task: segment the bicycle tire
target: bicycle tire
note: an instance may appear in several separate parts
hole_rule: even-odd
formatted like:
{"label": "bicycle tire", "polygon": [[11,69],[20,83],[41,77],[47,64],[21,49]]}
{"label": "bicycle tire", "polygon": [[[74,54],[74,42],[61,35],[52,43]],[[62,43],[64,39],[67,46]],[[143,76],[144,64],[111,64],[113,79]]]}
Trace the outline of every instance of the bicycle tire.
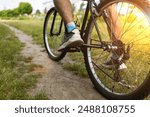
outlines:
{"label": "bicycle tire", "polygon": [[[52,20],[51,17],[53,18],[54,17],[54,13],[57,12],[55,8],[56,7],[54,7],[50,9],[47,13],[45,18],[43,30],[43,34],[44,44],[47,52],[51,60],[52,59],[54,61],[59,61],[65,57],[66,53],[67,52],[58,52],[57,50],[61,43],[61,38],[62,39],[64,38],[62,37],[58,37],[56,34],[55,37],[54,36],[49,34],[49,32],[47,35],[47,33],[50,29],[49,30],[47,29],[50,24],[50,28],[52,24],[48,22],[50,22]],[[53,39],[54,41],[53,36],[54,38],[58,38],[59,39],[56,39],[60,41],[57,45],[57,48],[56,48],[52,49],[54,48],[51,46],[55,46],[56,42],[55,44],[55,41],[53,45],[51,45],[50,44]],[[64,32],[62,32],[62,35],[64,35]],[[54,27],[56,26],[54,23]],[[59,15],[58,12],[57,15]],[[53,51],[54,49],[56,50],[54,51]]]}
{"label": "bicycle tire", "polygon": [[[150,78],[150,70],[149,72],[145,78],[145,79],[141,85],[138,88],[131,92],[127,94],[116,93],[107,89],[107,87],[105,87],[105,83],[104,85],[101,80],[98,80],[99,77],[102,77],[97,75],[98,77],[95,77],[95,76],[96,72],[94,70],[94,66],[92,62],[92,58],[89,58],[89,50],[91,49],[86,48],[84,52],[84,56],[86,68],[88,72],[88,74],[91,80],[95,87],[98,91],[100,93],[108,99],[117,99],[121,100],[121,99],[125,100],[130,99],[143,99],[150,94],[150,84],[149,86]],[[111,4],[116,3],[122,2],[129,3],[130,3],[141,9],[147,17],[150,22],[150,16],[149,11],[150,13],[150,7],[146,0],[129,0],[131,1],[125,0],[104,0],[99,4],[97,8],[96,8],[99,13],[102,12],[103,9]],[[87,45],[89,40],[90,40],[93,27],[95,27],[92,25],[94,25],[92,17],[91,17],[88,22],[87,29],[85,35],[85,42]]]}

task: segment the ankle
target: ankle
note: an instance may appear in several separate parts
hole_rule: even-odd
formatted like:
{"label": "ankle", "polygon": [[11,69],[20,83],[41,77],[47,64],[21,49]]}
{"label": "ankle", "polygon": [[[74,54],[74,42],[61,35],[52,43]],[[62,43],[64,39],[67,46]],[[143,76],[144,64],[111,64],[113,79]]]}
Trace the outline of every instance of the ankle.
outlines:
{"label": "ankle", "polygon": [[68,22],[66,26],[67,30],[68,33],[73,31],[76,27],[75,23],[74,22],[70,22],[69,24]]}

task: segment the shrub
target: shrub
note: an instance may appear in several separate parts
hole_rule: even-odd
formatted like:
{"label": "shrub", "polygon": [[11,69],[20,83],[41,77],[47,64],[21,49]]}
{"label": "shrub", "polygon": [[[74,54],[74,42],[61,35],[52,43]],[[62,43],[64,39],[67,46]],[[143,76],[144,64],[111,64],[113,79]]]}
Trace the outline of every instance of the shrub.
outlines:
{"label": "shrub", "polygon": [[25,14],[29,14],[27,15],[31,14],[33,9],[32,8],[31,4],[25,2],[21,2],[19,6],[18,10],[21,15]]}
{"label": "shrub", "polygon": [[28,14],[28,15],[32,13],[32,7],[29,3],[23,2],[21,2],[18,8],[16,8],[12,10],[6,10],[0,11],[0,17],[5,17],[3,18],[8,17],[16,17],[20,15],[27,14]]}

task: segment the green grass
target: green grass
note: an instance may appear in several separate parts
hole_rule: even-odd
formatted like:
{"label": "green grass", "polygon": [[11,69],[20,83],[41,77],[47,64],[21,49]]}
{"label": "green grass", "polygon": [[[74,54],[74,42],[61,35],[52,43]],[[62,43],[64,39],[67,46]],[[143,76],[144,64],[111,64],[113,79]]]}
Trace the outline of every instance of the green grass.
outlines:
{"label": "green grass", "polygon": [[[43,44],[42,34],[43,26],[43,21],[33,19],[35,20],[18,20],[8,21],[7,23],[12,25],[22,30],[33,37],[36,43],[44,45]],[[69,54],[69,57],[75,62],[71,63],[66,63],[63,65],[65,69],[71,70],[72,71],[76,74],[83,76],[87,76],[86,70],[84,66],[85,66],[84,64],[83,55],[80,53],[72,53],[74,54]],[[134,37],[135,36],[144,29],[141,28],[140,30],[140,27],[135,27],[126,34],[129,35],[123,38],[124,43],[126,41],[127,43],[130,42],[129,39],[134,41],[135,40]],[[103,30],[102,34],[102,38],[106,40],[107,41],[109,40],[110,42],[107,30],[107,28],[101,20],[100,22],[101,26],[98,28],[101,28],[101,32]],[[101,51],[96,50],[92,52],[94,53],[93,57],[95,58],[97,58],[100,56],[97,54],[102,54]],[[112,82],[111,84],[109,80],[110,79],[106,80],[107,78],[100,79],[108,85],[108,87],[112,87]],[[93,31],[92,36],[92,38],[97,39],[98,39],[97,36],[96,31]],[[98,76],[102,77],[103,75],[105,78],[105,74],[98,72],[97,71]],[[143,48],[137,46],[136,45],[137,49],[138,49],[142,50]],[[138,64],[139,64],[137,60],[133,60],[135,61],[135,65]],[[149,57],[145,58],[143,59],[147,61],[149,60]],[[141,42],[147,43],[146,42],[146,41],[141,40]],[[137,53],[136,56],[140,56],[138,54],[142,54],[141,53]],[[101,63],[105,61],[101,59],[100,61]],[[143,58],[142,55],[140,55],[142,57],[137,57],[139,58]],[[146,67],[142,67],[143,68],[138,68],[136,69],[141,69]],[[137,38],[142,38],[142,36],[141,36]],[[108,57],[103,58],[106,60],[107,58]],[[124,28],[128,27],[129,23],[128,25]],[[129,79],[129,81],[131,80],[133,79]],[[117,86],[116,89],[117,90],[118,90]],[[133,54],[135,53],[133,52],[132,52]],[[149,66],[147,67],[148,69],[149,67]],[[141,74],[140,74],[141,76],[143,75]],[[139,26],[141,26],[140,24]],[[146,49],[145,47],[144,49]],[[139,60],[141,59],[137,59]],[[134,33],[135,32],[137,33]],[[146,35],[146,32],[145,33]]]}
{"label": "green grass", "polygon": [[88,76],[85,66],[84,62],[84,58],[82,53],[69,53],[68,55],[70,58],[72,62],[65,63],[63,66],[64,68],[73,72],[74,74],[79,75],[85,78],[89,77]]}
{"label": "green grass", "polygon": [[[43,42],[43,30],[44,18],[42,22],[42,20],[31,19],[27,19],[29,20],[8,20],[4,22],[15,27],[19,29],[32,36],[35,42],[35,43],[39,44],[44,45]],[[72,64],[70,63],[64,63],[64,65],[63,65],[65,69],[69,70],[78,75],[80,75],[84,77],[87,77],[87,74],[84,63],[83,56],[81,53],[72,53],[74,54],[69,54],[69,56],[73,61],[77,61],[76,62]],[[26,60],[29,61],[30,61],[30,57],[29,59]]]}
{"label": "green grass", "polygon": [[71,64],[64,64],[63,67],[68,70],[72,71],[74,74],[79,75],[83,77],[88,77],[85,66],[84,67],[82,63],[71,63],[73,64],[69,63]]}
{"label": "green grass", "polygon": [[[137,18],[134,22],[128,22],[124,25],[123,23],[121,26],[123,30],[122,34],[124,34],[121,39],[121,41],[125,44],[127,49],[128,44],[134,41],[133,46],[129,46],[131,47],[130,54],[130,59],[126,61],[125,65],[126,64],[128,68],[128,69],[120,71],[120,74],[121,78],[132,86],[139,86],[143,81],[146,77],[149,72],[150,68],[149,59],[150,61],[150,48],[149,46],[150,42],[149,35],[150,30],[148,21],[146,19],[142,20]],[[113,84],[114,81],[108,77],[109,76],[99,70],[99,68],[103,69],[103,71],[104,71],[111,76],[114,77],[115,70],[108,70],[102,67],[102,65],[107,59],[110,54],[110,53],[107,52],[99,49],[91,49],[91,51],[92,61],[96,63],[99,67],[94,66],[96,73],[104,85],[105,84],[108,88],[112,89],[113,86],[113,91],[120,92],[129,92],[135,88],[130,88],[131,90],[128,90],[128,88],[124,88],[123,86],[118,85],[118,83]],[[110,41],[106,24],[105,25],[103,20],[102,22],[102,18],[98,20],[99,31],[100,30],[102,35],[101,37],[103,41]],[[98,44],[98,36],[96,32],[95,27],[92,33],[91,39],[96,39],[91,41],[94,44]],[[123,22],[124,24],[124,20],[122,20]],[[126,31],[125,33],[123,32]]]}
{"label": "green grass", "polygon": [[39,78],[39,75],[31,73],[29,67],[30,69],[30,65],[27,65],[24,63],[29,61],[24,61],[25,59],[20,54],[21,49],[22,51],[23,44],[15,37],[13,32],[12,32],[6,27],[0,24],[0,99],[47,99],[47,96],[42,93],[37,94],[37,95],[32,97],[28,95],[27,90],[28,90],[34,86],[35,86],[36,83],[38,78]]}
{"label": "green grass", "polygon": [[43,45],[43,25],[44,21],[42,20],[30,19],[27,19],[23,20],[5,20],[4,22],[13,26],[23,31],[29,35],[31,35],[36,43],[39,44]]}

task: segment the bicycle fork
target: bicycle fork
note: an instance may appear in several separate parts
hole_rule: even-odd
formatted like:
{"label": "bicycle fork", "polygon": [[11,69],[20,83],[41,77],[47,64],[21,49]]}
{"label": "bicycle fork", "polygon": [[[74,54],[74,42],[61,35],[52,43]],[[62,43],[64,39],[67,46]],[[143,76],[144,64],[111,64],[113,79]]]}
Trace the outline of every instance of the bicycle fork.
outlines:
{"label": "bicycle fork", "polygon": [[52,24],[50,28],[50,36],[59,36],[61,33],[63,22],[63,21],[62,17],[58,25],[57,26],[59,25],[59,28],[55,30],[54,31],[55,27],[53,27],[57,25],[55,25],[56,21],[57,13],[58,13],[55,9],[55,11],[53,15]]}

